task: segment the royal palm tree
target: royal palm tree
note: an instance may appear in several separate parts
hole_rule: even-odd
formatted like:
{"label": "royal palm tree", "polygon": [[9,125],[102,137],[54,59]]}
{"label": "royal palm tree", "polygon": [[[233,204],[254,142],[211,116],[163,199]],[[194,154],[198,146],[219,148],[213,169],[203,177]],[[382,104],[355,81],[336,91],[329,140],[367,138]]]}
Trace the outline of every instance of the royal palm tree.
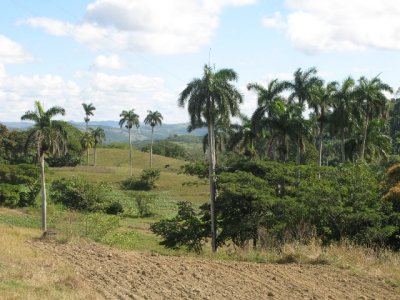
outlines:
{"label": "royal palm tree", "polygon": [[96,166],[96,150],[98,145],[101,145],[106,138],[105,133],[103,128],[97,127],[96,129],[92,129],[90,132],[92,136],[93,140],[94,158],[94,166]]}
{"label": "royal palm tree", "polygon": [[250,158],[254,158],[257,153],[255,145],[254,146],[257,136],[257,135],[253,128],[252,124],[251,119],[244,115],[240,115],[241,124],[232,124],[230,129],[230,133],[227,148],[231,150],[237,149],[241,153],[246,156]]}
{"label": "royal palm tree", "polygon": [[153,141],[154,127],[158,125],[160,125],[161,127],[162,123],[163,117],[160,112],[156,111],[152,112],[151,110],[148,110],[148,114],[144,120],[144,123],[150,126],[151,126],[152,130],[151,138],[150,155],[150,168],[152,168],[153,164],[153,156],[152,158],[153,150]]}
{"label": "royal palm tree", "polygon": [[84,103],[82,103],[82,105],[84,109],[85,113],[85,117],[84,120],[86,124],[86,131],[88,131],[88,124],[90,120],[90,118],[89,117],[94,115],[93,112],[93,111],[97,109],[94,107],[92,103],[88,104]]}
{"label": "royal palm tree", "polygon": [[347,77],[338,88],[332,102],[333,110],[332,115],[331,113],[329,123],[332,134],[339,136],[340,140],[341,161],[344,162],[346,158],[345,153],[345,137],[346,133],[349,137],[349,133],[354,122],[355,112],[356,107],[354,90],[355,86],[355,81],[351,77]]}
{"label": "royal palm tree", "polygon": [[216,228],[215,201],[216,195],[216,177],[215,173],[216,163],[215,130],[215,125],[217,121],[228,127],[230,123],[230,116],[236,116],[239,112],[239,105],[242,101],[242,96],[238,90],[231,82],[238,79],[237,73],[231,69],[222,69],[215,72],[210,66],[206,65],[203,71],[203,77],[193,79],[180,94],[178,101],[178,106],[183,107],[187,104],[192,129],[207,126],[208,131],[209,161],[210,202],[210,207],[212,247],[212,251],[217,251]]}
{"label": "royal palm tree", "polygon": [[369,123],[372,119],[384,115],[388,100],[384,93],[385,92],[393,92],[392,88],[388,85],[384,83],[377,77],[375,77],[370,80],[362,76],[358,81],[358,85],[355,92],[359,103],[362,114],[364,120],[359,120],[364,122],[362,145],[360,157],[362,161],[364,158]]}
{"label": "royal palm tree", "polygon": [[21,118],[21,120],[30,120],[34,122],[33,128],[29,130],[27,141],[27,145],[30,143],[34,143],[36,147],[38,159],[40,163],[41,179],[42,209],[41,207],[42,215],[42,228],[44,237],[47,233],[47,202],[46,195],[45,172],[44,166],[45,160],[45,155],[49,154],[58,155],[66,152],[66,146],[67,134],[60,122],[54,121],[51,119],[58,115],[65,115],[65,110],[59,106],[52,107],[46,111],[44,109],[40,102],[35,101],[35,111],[27,111]]}
{"label": "royal palm tree", "polygon": [[322,81],[314,85],[310,98],[309,103],[309,107],[313,109],[317,121],[319,125],[318,132],[318,141],[319,157],[318,166],[321,167],[322,165],[323,135],[325,126],[328,121],[328,113],[333,101],[335,95],[337,90],[337,82],[331,82],[324,86]]}
{"label": "royal palm tree", "polygon": [[129,152],[130,172],[130,176],[132,176],[132,151],[131,134],[131,130],[134,125],[137,128],[139,128],[139,115],[137,115],[134,111],[134,109],[128,110],[130,111],[123,110],[120,115],[121,120],[120,118],[119,124],[121,128],[125,123],[125,126],[128,130],[128,134]]}
{"label": "royal palm tree", "polygon": [[89,165],[89,150],[93,147],[94,143],[94,139],[92,133],[90,132],[86,132],[82,135],[81,140],[81,144],[84,150],[86,151],[87,165]]}
{"label": "royal palm tree", "polygon": [[[313,88],[316,84],[320,84],[321,80],[320,78],[316,76],[317,71],[315,68],[311,68],[303,72],[300,67],[294,74],[294,78],[293,83],[289,81],[285,82],[287,88],[292,91],[288,98],[289,102],[292,103],[296,99],[301,108],[304,109],[305,103],[310,101],[311,96]],[[297,142],[297,164],[300,164],[301,150],[301,142],[299,139]]]}

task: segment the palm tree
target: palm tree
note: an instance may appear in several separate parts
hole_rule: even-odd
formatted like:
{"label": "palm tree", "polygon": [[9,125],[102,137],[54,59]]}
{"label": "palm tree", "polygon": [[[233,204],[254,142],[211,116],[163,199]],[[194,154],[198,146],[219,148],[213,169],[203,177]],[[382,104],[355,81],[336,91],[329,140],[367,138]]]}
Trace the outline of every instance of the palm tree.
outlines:
{"label": "palm tree", "polygon": [[239,105],[242,101],[242,96],[238,90],[231,82],[237,81],[238,77],[237,73],[231,69],[222,69],[214,72],[210,66],[205,65],[202,78],[196,78],[189,82],[186,87],[180,94],[178,101],[178,106],[183,107],[187,104],[191,127],[195,129],[206,125],[208,130],[209,160],[210,203],[210,207],[212,247],[213,252],[217,251],[216,228],[215,201],[216,195],[216,177],[215,173],[216,161],[215,132],[215,125],[217,121],[228,127],[230,123],[230,116],[236,116],[239,112]]}
{"label": "palm tree", "polygon": [[243,153],[246,156],[250,158],[254,158],[257,153],[256,148],[254,144],[257,137],[257,135],[253,128],[251,120],[245,115],[240,115],[241,124],[232,124],[230,129],[230,133],[227,148],[230,150],[238,149],[239,153]]}
{"label": "palm tree", "polygon": [[313,86],[311,96],[310,94],[309,106],[314,110],[315,116],[319,125],[318,134],[318,141],[319,157],[318,166],[321,167],[322,165],[323,135],[325,126],[328,121],[328,117],[327,115],[332,104],[335,95],[337,90],[337,82],[332,82],[328,83],[325,88],[321,80],[321,82]]}
{"label": "palm tree", "polygon": [[388,85],[384,83],[377,77],[375,77],[370,80],[362,76],[358,81],[358,86],[356,90],[356,93],[364,120],[359,120],[364,122],[362,145],[360,158],[364,161],[364,156],[365,152],[368,129],[369,124],[370,120],[378,116],[382,116],[385,110],[388,100],[384,94],[384,92],[393,92],[392,88]]}
{"label": "palm tree", "polygon": [[66,143],[67,135],[61,123],[56,121],[53,121],[52,118],[58,115],[65,115],[65,111],[63,108],[56,106],[45,111],[39,101],[35,101],[35,111],[27,111],[21,118],[21,120],[30,120],[35,122],[32,129],[28,132],[27,144],[32,142],[36,144],[38,158],[40,162],[41,178],[42,202],[42,228],[44,237],[47,233],[47,205],[46,192],[45,177],[44,160],[46,154],[53,154],[57,155],[66,152]]}
{"label": "palm tree", "polygon": [[346,158],[345,153],[345,134],[350,132],[352,125],[354,122],[354,111],[356,107],[354,94],[355,82],[351,77],[347,77],[338,88],[332,103],[333,111],[330,117],[329,123],[332,134],[339,135],[340,141],[341,161],[345,162]]}
{"label": "palm tree", "polygon": [[128,130],[129,135],[128,136],[128,141],[130,149],[129,153],[130,171],[130,176],[132,176],[132,151],[131,134],[131,130],[133,126],[136,126],[136,128],[139,128],[139,115],[137,115],[134,111],[134,109],[128,110],[130,111],[123,110],[120,115],[121,118],[119,122],[121,129],[123,125],[126,124],[125,126]]}
{"label": "palm tree", "polygon": [[85,132],[82,136],[81,140],[81,144],[84,149],[85,150],[86,150],[87,161],[87,165],[89,165],[89,150],[93,147],[94,143],[94,139],[92,134],[89,132]]}
{"label": "palm tree", "polygon": [[[316,76],[317,71],[315,68],[311,68],[303,72],[300,67],[294,74],[294,82],[285,82],[287,88],[293,92],[288,97],[289,102],[293,102],[295,98],[300,107],[304,109],[304,104],[310,100],[313,88],[316,84],[320,84],[321,79]],[[297,164],[300,164],[301,148],[301,142],[299,139],[297,142]]]}
{"label": "palm tree", "polygon": [[99,127],[95,128],[97,129],[93,129],[92,128],[91,133],[93,140],[94,158],[94,166],[96,166],[96,151],[97,145],[101,145],[102,143],[106,138],[105,133],[103,129]]}
{"label": "palm tree", "polygon": [[160,112],[156,111],[152,112],[151,110],[148,110],[148,114],[144,120],[144,123],[151,126],[152,130],[151,138],[150,157],[150,168],[152,168],[153,162],[152,154],[153,152],[153,140],[154,128],[155,126],[160,125],[161,127],[162,123],[163,117]]}
{"label": "palm tree", "polygon": [[97,109],[94,107],[92,103],[88,104],[84,103],[82,103],[82,105],[84,109],[85,113],[85,117],[84,120],[86,124],[86,131],[88,131],[88,124],[90,120],[90,118],[89,117],[94,115],[93,112],[93,111]]}

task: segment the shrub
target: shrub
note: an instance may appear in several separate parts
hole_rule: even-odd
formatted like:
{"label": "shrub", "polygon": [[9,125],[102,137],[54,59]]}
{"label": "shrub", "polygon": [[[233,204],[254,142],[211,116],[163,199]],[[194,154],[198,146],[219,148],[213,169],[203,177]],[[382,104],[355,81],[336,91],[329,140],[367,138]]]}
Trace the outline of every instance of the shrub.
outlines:
{"label": "shrub", "polygon": [[69,208],[85,211],[95,212],[96,211],[104,211],[107,207],[108,204],[107,195],[112,189],[105,183],[96,184],[92,184],[78,177],[72,177],[70,178],[63,178],[53,181],[50,188],[50,195],[53,201],[57,203],[61,203]]}
{"label": "shrub", "polygon": [[32,206],[35,204],[35,200],[40,190],[41,185],[40,184],[39,169],[37,166],[26,164],[21,164],[19,165],[2,165],[0,172],[0,205],[11,207],[19,207]]}
{"label": "shrub", "polygon": [[126,190],[150,190],[156,187],[155,181],[156,182],[160,177],[160,170],[156,169],[144,169],[141,174],[139,179],[135,178],[137,177],[132,176],[125,180],[121,182],[121,187]]}
{"label": "shrub", "polygon": [[157,235],[161,236],[164,239],[159,243],[168,248],[179,248],[183,246],[187,248],[190,251],[201,252],[203,244],[206,238],[209,234],[208,223],[203,222],[195,212],[190,202],[184,202],[182,201],[178,203],[178,211],[177,216],[171,219],[163,220],[160,221],[151,225],[151,231]]}
{"label": "shrub", "polygon": [[113,201],[106,207],[105,211],[108,215],[109,214],[115,215],[123,213],[124,211],[123,207],[120,202],[114,201]]}
{"label": "shrub", "polygon": [[153,199],[152,198],[145,195],[137,195],[134,197],[138,213],[139,217],[149,217],[153,215],[152,207],[153,201]]}

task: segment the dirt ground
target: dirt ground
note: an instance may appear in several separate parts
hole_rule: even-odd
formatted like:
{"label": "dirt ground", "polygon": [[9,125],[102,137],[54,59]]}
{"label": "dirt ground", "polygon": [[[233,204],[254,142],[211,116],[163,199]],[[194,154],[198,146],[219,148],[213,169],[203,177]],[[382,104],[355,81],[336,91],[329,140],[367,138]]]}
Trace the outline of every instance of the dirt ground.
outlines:
{"label": "dirt ground", "polygon": [[99,298],[112,299],[400,299],[400,294],[395,289],[376,278],[351,274],[351,271],[323,265],[275,264],[263,264],[209,260],[196,258],[163,256],[137,252],[117,250],[93,243],[64,244],[48,241],[34,241],[32,245],[50,254],[71,264],[76,270],[99,295]]}

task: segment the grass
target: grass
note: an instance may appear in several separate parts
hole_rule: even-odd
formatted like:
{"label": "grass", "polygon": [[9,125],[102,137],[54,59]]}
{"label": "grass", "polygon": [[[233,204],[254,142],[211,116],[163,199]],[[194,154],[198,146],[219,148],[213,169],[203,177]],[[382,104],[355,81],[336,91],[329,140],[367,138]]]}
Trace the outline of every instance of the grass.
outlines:
{"label": "grass", "polygon": [[36,229],[18,227],[2,224],[0,224],[0,299],[95,299],[99,296],[95,294],[83,283],[84,281],[73,270],[73,268],[40,251],[29,245],[28,241],[40,236],[40,231]]}

